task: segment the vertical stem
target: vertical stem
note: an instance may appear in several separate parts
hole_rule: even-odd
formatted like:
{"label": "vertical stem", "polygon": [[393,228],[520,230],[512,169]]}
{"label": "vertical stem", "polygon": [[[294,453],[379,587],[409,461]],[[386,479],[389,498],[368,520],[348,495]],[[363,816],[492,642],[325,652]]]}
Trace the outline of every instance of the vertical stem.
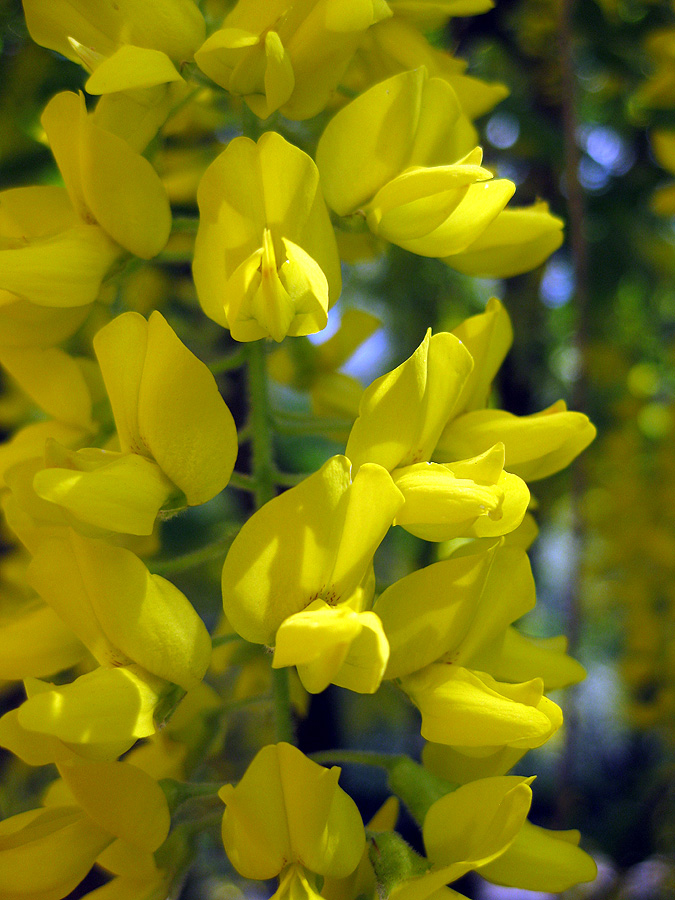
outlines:
{"label": "vertical stem", "polygon": [[[589,280],[588,245],[585,228],[585,210],[584,195],[578,176],[580,154],[577,142],[577,123],[576,108],[577,86],[574,63],[574,37],[573,24],[574,0],[562,0],[560,12],[560,51],[562,86],[562,113],[570,247],[575,280],[574,311],[574,343],[578,358],[578,375],[572,389],[571,404],[573,409],[582,411],[587,403],[586,360],[588,337]],[[566,630],[569,642],[569,651],[573,656],[580,642],[581,633],[582,605],[580,591],[583,530],[580,508],[585,488],[584,465],[582,460],[576,459],[571,470],[572,558],[570,562],[569,585],[566,600]],[[562,827],[569,820],[573,801],[573,773],[579,727],[579,713],[573,691],[568,696],[565,713],[565,742],[558,774],[558,802],[557,817]]]}
{"label": "vertical stem", "polygon": [[247,343],[248,367],[248,395],[251,427],[252,475],[255,485],[254,493],[256,509],[260,508],[275,495],[274,483],[273,454],[271,432],[271,424],[264,342],[260,340]]}
{"label": "vertical stem", "polygon": [[294,745],[295,739],[291,708],[289,676],[289,668],[276,669],[272,668],[272,684],[275,715],[276,742],[284,741]]}
{"label": "vertical stem", "polygon": [[[272,434],[264,340],[247,343],[248,367],[248,394],[251,434],[251,472],[254,483],[254,497],[257,510],[275,496]],[[285,741],[294,744],[294,735],[291,708],[289,680],[289,669],[272,669],[272,686],[274,703],[277,741]]]}

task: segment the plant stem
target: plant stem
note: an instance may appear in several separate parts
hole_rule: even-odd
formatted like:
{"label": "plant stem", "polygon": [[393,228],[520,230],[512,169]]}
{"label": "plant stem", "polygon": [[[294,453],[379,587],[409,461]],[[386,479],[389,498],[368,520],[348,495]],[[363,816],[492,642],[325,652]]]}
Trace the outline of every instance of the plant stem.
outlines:
{"label": "plant stem", "polygon": [[291,709],[289,674],[289,668],[276,669],[272,668],[272,684],[275,715],[275,729],[277,742],[283,741],[294,744],[295,740]]}
{"label": "plant stem", "polygon": [[254,341],[247,344],[248,366],[248,385],[251,434],[252,468],[252,483],[256,506],[258,510],[275,495],[274,484],[274,469],[272,457],[273,452],[270,423],[271,418],[270,413],[265,354],[265,346],[263,341]]}
{"label": "plant stem", "polygon": [[231,532],[214,542],[177,557],[164,560],[149,561],[148,568],[153,574],[163,575],[179,573],[199,566],[205,563],[225,556],[228,549],[238,531],[238,527],[233,527]]}
{"label": "plant stem", "polygon": [[309,754],[310,758],[316,762],[322,764],[334,762],[339,763],[373,766],[389,771],[399,762],[408,757],[398,754],[387,754],[368,751],[344,750],[337,750],[333,751],[325,751]]}
{"label": "plant stem", "polygon": [[245,347],[240,347],[233,352],[218,359],[209,364],[208,367],[212,374],[216,375],[237,369],[245,364],[247,356]]}
{"label": "plant stem", "polygon": [[172,233],[185,233],[196,234],[199,224],[199,217],[175,216],[172,221]]}
{"label": "plant stem", "polygon": [[221,646],[231,643],[244,641],[244,639],[239,635],[235,633],[229,633],[231,634],[217,635],[212,637],[212,648],[215,649]]}
{"label": "plant stem", "polygon": [[[275,471],[271,430],[271,413],[269,403],[264,341],[257,341],[247,344],[248,360],[248,386],[251,436],[250,440],[252,457],[252,484],[256,508],[259,509],[275,496]],[[286,741],[294,744],[294,734],[291,709],[289,679],[288,669],[272,669],[272,687],[274,703],[277,741]]]}

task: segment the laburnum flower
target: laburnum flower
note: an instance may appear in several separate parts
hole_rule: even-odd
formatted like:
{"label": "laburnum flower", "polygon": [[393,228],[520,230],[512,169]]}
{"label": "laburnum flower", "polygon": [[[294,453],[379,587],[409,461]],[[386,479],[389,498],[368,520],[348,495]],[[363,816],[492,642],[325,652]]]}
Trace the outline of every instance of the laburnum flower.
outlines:
{"label": "laburnum flower", "polygon": [[111,854],[148,861],[168,836],[170,819],[166,798],[155,780],[139,768],[126,762],[89,762],[59,763],[62,779],[52,783],[45,799],[45,808],[9,818],[0,823],[0,888],[2,896],[17,900],[61,900],[84,878],[94,862]]}
{"label": "laburnum flower", "polygon": [[200,222],[195,245],[193,272],[200,303],[208,316],[229,329],[235,340],[248,341],[270,336],[279,343],[286,335],[305,335],[324,329],[329,307],[336,301],[341,289],[340,263],[332,227],[320,187],[317,169],[310,157],[274,132],[267,132],[256,143],[245,137],[234,139],[205,172],[198,190]]}
{"label": "laburnum flower", "polygon": [[151,534],[158,511],[170,497],[178,495],[188,505],[200,505],[226,487],[238,452],[235,424],[210,372],[182,343],[160,313],[155,310],[147,321],[137,313],[124,313],[105,326],[94,338],[94,345],[113,412],[120,446],[119,452],[89,448],[71,452],[50,443],[47,449],[47,466],[36,473],[32,484],[39,497],[58,505],[77,521],[115,532],[142,535]]}
{"label": "laburnum flower", "polygon": [[316,158],[327,203],[340,217],[360,213],[376,235],[422,256],[445,257],[467,249],[503,209],[515,190],[513,182],[494,178],[491,172],[481,166],[482,150],[466,143],[465,115],[451,86],[440,78],[428,78],[426,70],[422,67],[398,74],[374,86],[338,112],[328,124],[318,144]]}
{"label": "laburnum flower", "polygon": [[60,343],[76,332],[89,314],[89,309],[85,307],[58,308],[39,306],[8,291],[0,290],[0,350],[43,347],[49,347]]}
{"label": "laburnum flower", "polygon": [[499,859],[513,843],[524,824],[531,804],[532,794],[529,784],[533,780],[516,776],[503,776],[477,780],[442,797],[431,805],[424,819],[423,837],[426,854],[430,865],[428,872],[401,882],[390,894],[391,900],[425,900],[470,871]]}
{"label": "laburnum flower", "polygon": [[356,469],[365,462],[377,463],[389,470],[406,503],[397,514],[395,522],[414,534],[428,540],[440,541],[463,536],[497,536],[514,530],[521,523],[529,501],[529,491],[521,478],[504,471],[504,447],[499,441],[478,456],[441,465],[430,462],[444,425],[452,416],[474,366],[470,353],[455,335],[443,332],[433,336],[429,332],[414,354],[397,368],[373,382],[363,394],[357,419],[348,438],[346,453]]}
{"label": "laburnum flower", "polygon": [[[543,695],[545,684],[540,676],[518,683],[519,671],[514,676],[502,662],[503,681],[492,676],[492,661],[499,658],[500,647],[511,623],[535,606],[534,582],[525,552],[519,548],[505,547],[444,560],[408,575],[383,592],[373,607],[380,619],[391,648],[386,677],[397,678],[422,713],[422,736],[428,740],[474,751],[477,747],[495,752],[501,747],[530,748],[544,743],[563,722],[559,707]],[[583,669],[569,661],[578,678],[583,677]]]}
{"label": "laburnum flower", "polygon": [[50,606],[45,604],[25,582],[26,570],[29,560],[28,555],[18,550],[7,550],[0,562],[0,641],[3,647],[3,652],[0,658],[0,680],[20,680],[26,677],[39,678],[52,675],[74,666],[83,661],[87,654],[85,647]]}
{"label": "laburnum flower", "polygon": [[226,807],[222,822],[222,835],[225,851],[236,870],[245,877],[260,880],[279,876],[279,887],[273,896],[279,900],[286,897],[315,899],[320,895],[316,876],[346,877],[355,870],[360,861],[365,844],[363,822],[354,801],[338,786],[339,768],[327,769],[311,761],[290,744],[281,743],[260,749],[237,786],[226,785],[218,792]]}
{"label": "laburnum flower", "polygon": [[99,94],[143,88],[182,79],[175,65],[188,61],[205,38],[205,21],[193,0],[118,0],[114,3],[104,0],[22,0],[27,24],[32,38],[39,44],[83,65],[92,74],[84,87],[89,94]]}
{"label": "laburnum flower", "polygon": [[385,0],[354,0],[346,4],[323,0],[240,0],[225,18],[220,29],[211,35],[195,55],[196,62],[211,79],[234,95],[242,96],[256,115],[264,119],[277,109],[290,119],[306,119],[321,112],[338,84],[363,35],[371,25],[392,14]]}
{"label": "laburnum flower", "polygon": [[59,307],[85,306],[97,299],[102,281],[112,264],[125,250],[145,259],[155,256],[165,246],[171,227],[171,214],[167,195],[158,176],[149,162],[119,136],[100,127],[86,109],[83,96],[64,91],[55,96],[46,107],[41,120],[66,187],[44,186],[14,188],[0,193],[0,288],[42,306]]}
{"label": "laburnum flower", "polygon": [[274,666],[296,665],[302,681],[311,692],[321,691],[331,682],[362,692],[376,691],[386,666],[388,649],[378,617],[370,611],[374,590],[372,558],[402,503],[402,497],[387,471],[379,465],[364,464],[354,476],[349,459],[336,455],[303,482],[268,502],[246,522],[231,547],[222,570],[223,610],[235,630],[249,641],[275,646]]}
{"label": "laburnum flower", "polygon": [[597,875],[597,866],[593,858],[579,847],[580,834],[577,830],[557,831],[543,828],[526,821],[513,842],[501,856],[483,866],[477,868],[477,873],[492,883],[531,891],[552,892],[562,892],[579,883],[593,881]]}
{"label": "laburnum flower", "polygon": [[547,202],[540,201],[529,207],[504,209],[465,251],[443,259],[446,263],[464,274],[480,277],[508,278],[535,269],[555,251],[560,247],[563,241],[563,220],[551,214]]}
{"label": "laburnum flower", "polygon": [[461,393],[433,452],[433,459],[452,465],[452,461],[470,455],[484,453],[499,440],[505,447],[505,468],[528,481],[541,479],[567,466],[595,438],[596,430],[585,414],[568,410],[563,400],[540,412],[526,416],[517,416],[502,410],[487,408],[494,378],[512,342],[513,334],[508,314],[500,302],[494,298],[489,301],[485,312],[468,319],[453,331],[475,360],[475,365],[462,387]]}
{"label": "laburnum flower", "polygon": [[207,630],[186,597],[168,581],[151,573],[131,551],[69,531],[42,541],[29,567],[28,582],[88,649],[100,666],[68,684],[54,685],[32,679],[27,681],[28,697],[17,712],[20,727],[77,746],[79,754],[104,759],[116,758],[140,738],[154,733],[158,705],[179,688],[178,696],[200,684],[210,660],[211,644]]}

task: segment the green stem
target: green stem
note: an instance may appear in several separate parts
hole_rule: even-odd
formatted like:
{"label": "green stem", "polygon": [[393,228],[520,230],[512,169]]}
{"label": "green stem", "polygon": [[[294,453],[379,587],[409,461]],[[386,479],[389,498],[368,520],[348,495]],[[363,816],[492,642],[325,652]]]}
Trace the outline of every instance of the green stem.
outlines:
{"label": "green stem", "polygon": [[236,642],[240,642],[245,640],[241,636],[235,633],[229,633],[231,634],[217,635],[212,637],[212,648],[215,649],[221,646]]}
{"label": "green stem", "polygon": [[230,478],[229,486],[239,490],[255,493],[256,491],[256,481],[251,476],[241,473],[233,472]]}
{"label": "green stem", "polygon": [[246,347],[241,347],[233,352],[214,361],[207,366],[213,375],[221,374],[239,368],[245,364],[247,358]]}
{"label": "green stem", "polygon": [[172,221],[172,233],[183,233],[196,234],[199,224],[199,217],[175,216]]}
{"label": "green stem", "polygon": [[251,434],[252,468],[252,481],[256,507],[258,509],[275,496],[274,481],[273,451],[270,424],[270,413],[265,355],[265,345],[263,341],[254,341],[247,344],[248,366],[248,385]]}
{"label": "green stem", "polygon": [[164,576],[178,573],[195,568],[203,564],[219,558],[224,558],[230,545],[238,532],[238,528],[233,528],[232,531],[217,541],[180,556],[164,560],[149,561],[148,568],[152,573]]}
{"label": "green stem", "polygon": [[275,414],[275,427],[281,433],[291,435],[320,434],[348,433],[354,423],[351,421],[334,418],[319,419],[314,417],[292,418],[286,418]]}
{"label": "green stem", "polygon": [[308,477],[308,473],[285,473],[275,469],[274,476],[274,480],[277,485],[288,487],[292,487],[297,485]]}
{"label": "green stem", "polygon": [[[250,442],[252,457],[252,483],[256,509],[259,509],[275,496],[275,471],[271,430],[271,414],[269,401],[264,341],[256,341],[248,344],[248,394],[250,417],[251,437]],[[272,669],[272,679],[277,741],[285,741],[294,744],[294,734],[291,707],[289,681],[289,673],[287,669]]]}
{"label": "green stem", "polygon": [[400,754],[386,754],[367,751],[345,750],[337,750],[333,751],[323,751],[315,753],[309,755],[312,760],[320,764],[337,763],[373,766],[390,771],[395,767],[393,766],[408,758]]}
{"label": "green stem", "polygon": [[272,683],[275,714],[275,721],[276,741],[294,744],[295,740],[291,709],[289,674],[289,668],[276,669],[272,668]]}
{"label": "green stem", "polygon": [[179,265],[191,263],[193,258],[193,254],[191,250],[189,251],[165,251],[154,257],[153,262],[172,265]]}

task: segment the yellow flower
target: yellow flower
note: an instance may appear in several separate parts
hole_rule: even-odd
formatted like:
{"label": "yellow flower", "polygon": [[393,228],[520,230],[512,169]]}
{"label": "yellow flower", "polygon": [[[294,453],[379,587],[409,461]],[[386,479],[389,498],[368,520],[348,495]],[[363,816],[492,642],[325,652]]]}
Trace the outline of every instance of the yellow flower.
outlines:
{"label": "yellow flower", "polygon": [[502,210],[475,241],[470,244],[466,250],[443,260],[449,265],[461,272],[471,276],[505,278],[533,270],[562,245],[564,221],[550,213],[546,202],[539,202],[530,207]]}
{"label": "yellow flower", "polygon": [[143,535],[152,533],[158,511],[170,496],[182,492],[188,505],[200,505],[225,488],[231,474],[237,452],[236,427],[211,373],[182,343],[160,313],[155,311],[147,321],[137,313],[127,313],[116,318],[96,334],[94,345],[114,415],[120,446],[120,453],[89,448],[70,453],[51,443],[47,449],[47,467],[37,472],[32,485],[40,498],[58,504],[78,521],[109,531]]}
{"label": "yellow flower", "polygon": [[424,819],[423,834],[425,848],[431,867],[427,873],[403,882],[390,895],[393,900],[426,900],[446,885],[480,866],[499,858],[510,846],[523,826],[531,803],[532,794],[529,784],[532,780],[514,776],[503,776],[482,779],[463,786],[439,799],[430,808]]}
{"label": "yellow flower", "polygon": [[492,180],[492,172],[481,167],[482,151],[478,146],[467,154],[462,144],[464,114],[450,85],[442,79],[428,78],[424,67],[398,74],[372,87],[337,113],[326,128],[318,144],[316,158],[327,203],[340,216],[361,212],[373,233],[422,256],[443,257],[463,251],[478,238],[511,198],[516,186],[505,180]]}
{"label": "yellow flower", "polygon": [[87,112],[82,95],[65,92],[55,95],[43,112],[42,123],[65,184],[65,189],[52,186],[17,188],[0,193],[0,287],[42,306],[69,307],[88,305],[97,298],[103,278],[116,258],[125,250],[146,259],[159,253],[167,241],[171,226],[171,213],[165,190],[151,164],[119,136],[99,126]]}
{"label": "yellow flower", "polygon": [[476,870],[484,879],[497,884],[517,887],[526,890],[548,892],[561,892],[581,882],[593,881],[597,874],[597,867],[593,859],[579,847],[580,835],[578,831],[553,831],[525,822],[514,841],[503,855]]}
{"label": "yellow flower", "polygon": [[201,682],[210,659],[211,642],[205,626],[185,596],[165,578],[150,573],[140,559],[128,550],[82,536],[68,529],[63,537],[46,540],[41,544],[29,567],[28,582],[72,629],[101,665],[116,667],[137,664],[154,675],[188,690]]}
{"label": "yellow flower", "polygon": [[[403,501],[389,474],[381,466],[365,464],[352,479],[350,461],[339,455],[330,459],[318,472],[263,506],[244,525],[231,547],[222,570],[223,610],[236,631],[251,642],[270,644],[280,641],[274,665],[299,665],[299,674],[310,690],[321,690],[332,680],[361,691],[375,691],[387,663],[388,648],[377,617],[368,612],[374,590],[371,559]],[[323,652],[313,653],[319,645]],[[311,634],[312,646],[306,643]]]}
{"label": "yellow flower", "polygon": [[404,678],[402,685],[422,714],[421,735],[430,741],[461,747],[497,747],[530,748],[542,746],[562,724],[562,714],[558,706],[543,695],[543,681],[536,678],[520,684],[499,682],[488,674],[468,669],[461,666],[437,663]]}
{"label": "yellow flower", "polygon": [[277,109],[290,119],[307,119],[321,112],[338,84],[365,31],[374,23],[392,14],[385,0],[353,0],[349,3],[336,3],[329,0],[264,0],[240,0],[226,17],[221,26],[195,54],[196,62],[207,75],[232,94],[242,96],[256,115],[264,119]]}
{"label": "yellow flower", "polygon": [[67,895],[81,882],[93,865],[97,856],[114,840],[114,836],[96,824],[79,808],[67,806],[27,811],[0,822],[0,893],[4,900],[59,900]]}
{"label": "yellow flower", "polygon": [[455,148],[457,157],[462,156],[477,145],[477,132],[470,122],[488,112],[509,94],[507,86],[497,83],[487,83],[465,73],[467,66],[466,62],[432,45],[409,18],[396,12],[393,17],[379,22],[368,30],[345,77],[345,85],[358,92],[396,73],[424,66],[431,77],[441,78],[449,83],[455,92],[465,117],[458,121],[457,141]]}
{"label": "yellow flower", "polygon": [[396,516],[396,523],[412,533],[427,540],[440,541],[462,536],[497,536],[513,530],[521,523],[529,501],[529,491],[521,478],[504,471],[504,446],[498,442],[478,456],[441,465],[430,462],[445,424],[453,415],[472,380],[473,361],[466,347],[454,334],[442,333],[432,336],[429,332],[413,355],[396,369],[373,382],[362,395],[357,419],[348,438],[346,453],[356,467],[367,461],[380,464],[389,470],[395,483],[405,498],[405,504]]}
{"label": "yellow flower", "polygon": [[205,26],[202,16],[193,0],[120,0],[113,4],[97,0],[50,0],[49,4],[37,0],[22,0],[29,32],[37,43],[81,64],[93,74],[84,87],[91,94],[138,89],[180,79],[180,75],[173,64],[188,61],[204,38]]}
{"label": "yellow flower", "polygon": [[256,144],[247,138],[235,138],[205,172],[198,191],[200,223],[195,246],[193,272],[200,302],[208,316],[229,329],[236,340],[247,341],[270,336],[279,342],[287,335],[303,335],[319,331],[326,326],[328,308],[336,301],[341,289],[340,265],[334,235],[319,184],[318,173],[311,158],[273,132],[267,132]]}
{"label": "yellow flower", "polygon": [[280,743],[264,747],[257,755],[236,787],[227,784],[218,792],[226,807],[222,822],[222,837],[226,853],[236,870],[245,877],[262,880],[280,875],[280,889],[276,896],[314,897],[318,893],[313,876],[346,877],[355,870],[361,858],[365,843],[365,836],[361,817],[352,799],[337,785],[340,768],[326,769],[311,761],[292,745]]}

